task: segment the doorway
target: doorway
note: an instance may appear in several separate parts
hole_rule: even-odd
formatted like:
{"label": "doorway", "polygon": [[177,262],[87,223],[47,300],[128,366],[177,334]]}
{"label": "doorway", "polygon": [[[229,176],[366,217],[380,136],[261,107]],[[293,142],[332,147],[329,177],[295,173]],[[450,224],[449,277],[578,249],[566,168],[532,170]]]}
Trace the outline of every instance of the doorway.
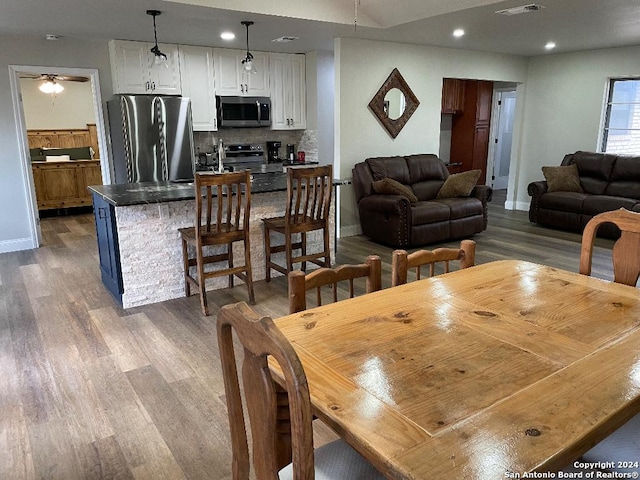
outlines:
{"label": "doorway", "polygon": [[492,130],[494,132],[493,137],[492,148],[489,157],[492,163],[491,170],[492,171],[490,184],[494,190],[505,190],[508,186],[509,173],[513,135],[513,130],[516,100],[516,90],[496,90],[494,96],[493,116],[494,120]]}
{"label": "doorway", "polygon": [[12,98],[14,107],[14,113],[18,130],[20,155],[23,171],[24,186],[29,200],[29,220],[32,248],[38,248],[42,242],[42,236],[40,228],[40,217],[38,206],[27,131],[27,126],[20,82],[21,77],[45,74],[66,76],[83,77],[87,78],[91,85],[91,99],[95,116],[95,133],[98,149],[100,153],[100,171],[103,184],[111,184],[111,174],[109,165],[106,135],[99,83],[98,71],[94,69],[10,65]]}

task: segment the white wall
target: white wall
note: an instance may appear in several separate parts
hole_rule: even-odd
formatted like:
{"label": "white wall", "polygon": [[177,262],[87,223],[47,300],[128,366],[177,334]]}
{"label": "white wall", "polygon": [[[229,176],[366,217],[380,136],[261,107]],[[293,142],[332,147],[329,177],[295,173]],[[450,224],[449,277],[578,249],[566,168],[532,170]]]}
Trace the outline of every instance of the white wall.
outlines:
{"label": "white wall", "polygon": [[559,165],[565,154],[581,150],[594,151],[599,148],[599,134],[606,87],[609,77],[628,76],[640,76],[640,46],[573,53],[540,56],[530,59],[524,106],[524,120],[515,187],[515,208],[528,209],[530,198],[527,193],[527,186],[530,182],[544,179],[540,168],[545,165]]}
{"label": "white wall", "polygon": [[319,160],[320,164],[329,164],[333,163],[334,148],[334,61],[333,52],[319,51],[317,55],[317,116],[318,146]]}
{"label": "white wall", "polygon": [[20,85],[27,129],[85,129],[88,124],[96,124],[96,115],[94,111],[91,82],[58,81],[65,88],[62,92],[54,96],[44,93],[38,90],[43,81],[27,78],[21,78]]}
{"label": "white wall", "polygon": [[[392,43],[349,39],[338,39],[335,44],[336,94],[336,153],[335,164],[336,174],[342,177],[350,177],[353,165],[369,157],[421,153],[439,153],[440,132],[442,81],[443,77],[466,78],[500,81],[521,82],[526,81],[527,59],[522,57]],[[420,102],[418,108],[396,139],[392,139],[368,108],[368,104],[393,69],[398,69]],[[341,234],[345,236],[359,232],[359,219],[351,187],[341,189]]]}
{"label": "white wall", "polygon": [[0,143],[2,147],[0,151],[0,220],[0,252],[31,248],[31,233],[28,215],[29,209],[27,192],[24,181],[26,158],[22,158],[18,144],[18,129],[15,121],[10,86],[9,65],[30,65],[60,67],[97,68],[100,76],[100,87],[104,98],[110,98],[112,94],[111,76],[109,63],[107,42],[84,39],[80,41],[67,38],[52,42],[37,38],[22,36],[0,36],[0,73],[0,93]]}

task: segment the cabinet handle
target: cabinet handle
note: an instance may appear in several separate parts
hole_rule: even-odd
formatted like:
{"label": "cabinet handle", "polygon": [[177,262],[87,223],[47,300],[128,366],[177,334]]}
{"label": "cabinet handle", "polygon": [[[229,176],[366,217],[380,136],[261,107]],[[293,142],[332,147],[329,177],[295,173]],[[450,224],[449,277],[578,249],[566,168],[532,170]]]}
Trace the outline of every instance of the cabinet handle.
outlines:
{"label": "cabinet handle", "polygon": [[99,207],[98,210],[98,218],[101,219],[106,219],[106,209],[103,207]]}
{"label": "cabinet handle", "polygon": [[145,90],[148,91],[150,90],[150,82],[148,81],[146,82],[145,83]]}
{"label": "cabinet handle", "polygon": [[156,87],[156,86],[155,82],[153,82],[151,83],[152,87],[152,91],[155,91]]}

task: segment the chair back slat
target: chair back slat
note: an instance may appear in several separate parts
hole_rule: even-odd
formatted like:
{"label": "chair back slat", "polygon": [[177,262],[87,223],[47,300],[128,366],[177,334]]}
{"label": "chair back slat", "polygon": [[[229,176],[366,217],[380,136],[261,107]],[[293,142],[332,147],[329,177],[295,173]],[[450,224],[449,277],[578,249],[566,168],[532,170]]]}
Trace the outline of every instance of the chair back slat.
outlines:
{"label": "chair back slat", "polygon": [[317,167],[301,168],[292,168],[288,169],[287,187],[289,200],[285,217],[287,223],[300,223],[308,221],[317,222],[323,221],[328,218],[329,214],[332,192],[332,180],[333,174],[331,165]]}
{"label": "chair back slat", "polygon": [[247,410],[249,414],[253,443],[253,463],[256,479],[274,479],[283,462],[274,448],[277,428],[278,394],[279,387],[273,379],[269,366],[268,357],[272,358],[281,369],[288,397],[292,442],[290,456],[293,461],[293,478],[300,480],[310,480],[314,478],[314,464],[312,420],[311,406],[307,381],[302,365],[293,347],[269,317],[260,317],[243,302],[238,304],[224,306],[220,311],[217,321],[217,332],[231,433],[233,461],[233,480],[248,480],[250,467],[247,436],[234,349],[233,330],[244,349],[244,358],[242,368],[242,378]]}
{"label": "chair back slat", "polygon": [[450,261],[460,261],[460,268],[466,268],[475,265],[475,242],[471,240],[463,240],[460,245],[460,248],[439,248],[432,250],[419,250],[409,254],[404,250],[395,250],[392,255],[392,286],[402,285],[407,282],[407,274],[409,269],[416,268],[416,280],[421,279],[421,267],[429,265],[429,276],[435,276],[435,263],[443,263],[444,274],[450,271]]}
{"label": "chair back slat", "polygon": [[245,171],[222,174],[196,173],[194,180],[196,195],[196,235],[200,236],[203,231],[207,233],[227,231],[248,226],[250,209],[250,171]]}
{"label": "chair back slat", "polygon": [[637,285],[640,274],[640,213],[632,212],[622,208],[621,209],[602,213],[595,216],[587,223],[583,232],[581,248],[580,267],[580,274],[591,275],[592,258],[594,243],[598,228],[604,223],[611,223],[617,226],[621,232],[620,238],[615,242],[612,250],[613,270],[615,282],[633,286]]}
{"label": "chair back slat", "polygon": [[322,304],[321,288],[330,285],[333,291],[333,301],[337,302],[338,282],[349,281],[349,299],[354,297],[354,280],[360,278],[366,278],[366,292],[370,293],[381,289],[381,258],[376,255],[369,255],[364,264],[352,265],[344,265],[334,268],[321,268],[307,274],[301,271],[293,271],[288,274],[289,299],[290,313],[306,310],[306,291],[316,289],[316,302],[318,306]]}

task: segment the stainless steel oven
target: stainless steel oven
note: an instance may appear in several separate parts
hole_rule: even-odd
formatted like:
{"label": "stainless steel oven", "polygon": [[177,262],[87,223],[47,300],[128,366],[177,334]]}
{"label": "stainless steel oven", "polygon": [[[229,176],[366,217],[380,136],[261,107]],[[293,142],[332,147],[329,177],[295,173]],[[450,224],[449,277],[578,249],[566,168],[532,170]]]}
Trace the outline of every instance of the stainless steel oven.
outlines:
{"label": "stainless steel oven", "polygon": [[218,126],[221,128],[237,128],[260,127],[267,127],[271,125],[271,105],[270,98],[265,97],[216,96],[217,106]]}

